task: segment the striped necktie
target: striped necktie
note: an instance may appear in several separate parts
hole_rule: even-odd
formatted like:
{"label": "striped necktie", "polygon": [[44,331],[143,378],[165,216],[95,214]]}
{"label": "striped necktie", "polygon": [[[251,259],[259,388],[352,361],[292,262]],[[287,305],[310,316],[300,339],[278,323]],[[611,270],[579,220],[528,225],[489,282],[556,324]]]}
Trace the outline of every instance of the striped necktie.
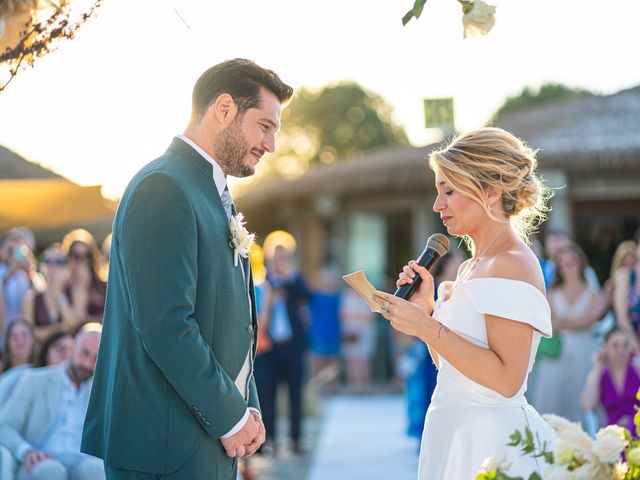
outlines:
{"label": "striped necktie", "polygon": [[221,200],[227,216],[229,220],[233,214],[234,207],[232,198],[229,191],[228,186],[225,185],[225,188],[221,196]]}

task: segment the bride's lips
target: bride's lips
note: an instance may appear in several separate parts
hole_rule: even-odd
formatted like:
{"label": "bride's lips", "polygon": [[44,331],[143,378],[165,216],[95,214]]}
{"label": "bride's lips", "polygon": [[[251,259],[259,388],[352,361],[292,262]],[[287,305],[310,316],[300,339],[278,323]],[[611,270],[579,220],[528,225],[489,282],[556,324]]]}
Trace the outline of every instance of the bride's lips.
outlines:
{"label": "bride's lips", "polygon": [[445,216],[441,217],[441,219],[442,223],[446,225],[448,221],[453,217],[450,216]]}

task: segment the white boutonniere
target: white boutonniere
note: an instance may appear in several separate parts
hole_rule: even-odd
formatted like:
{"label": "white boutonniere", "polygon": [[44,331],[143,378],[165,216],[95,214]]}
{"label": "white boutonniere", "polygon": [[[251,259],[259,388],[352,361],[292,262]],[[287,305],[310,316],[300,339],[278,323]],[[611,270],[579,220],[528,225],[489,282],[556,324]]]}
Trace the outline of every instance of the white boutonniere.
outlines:
{"label": "white boutonniere", "polygon": [[239,257],[247,258],[252,247],[255,241],[255,234],[249,233],[245,226],[246,222],[242,213],[237,213],[236,215],[231,217],[229,221],[230,237],[230,246],[234,251],[234,266],[237,266]]}

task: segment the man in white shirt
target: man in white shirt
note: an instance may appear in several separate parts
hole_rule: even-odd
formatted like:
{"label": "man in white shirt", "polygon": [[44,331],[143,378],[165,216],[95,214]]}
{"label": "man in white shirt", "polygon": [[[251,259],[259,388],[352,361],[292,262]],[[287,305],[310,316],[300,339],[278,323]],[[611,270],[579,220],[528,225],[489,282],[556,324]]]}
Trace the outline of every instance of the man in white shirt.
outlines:
{"label": "man in white shirt", "polygon": [[101,327],[97,324],[88,324],[78,333],[71,360],[60,365],[31,370],[24,373],[12,394],[0,411],[0,444],[10,450],[19,464],[17,475],[18,480],[99,480],[105,478],[102,460],[80,452],[83,425],[86,413],[99,344]]}

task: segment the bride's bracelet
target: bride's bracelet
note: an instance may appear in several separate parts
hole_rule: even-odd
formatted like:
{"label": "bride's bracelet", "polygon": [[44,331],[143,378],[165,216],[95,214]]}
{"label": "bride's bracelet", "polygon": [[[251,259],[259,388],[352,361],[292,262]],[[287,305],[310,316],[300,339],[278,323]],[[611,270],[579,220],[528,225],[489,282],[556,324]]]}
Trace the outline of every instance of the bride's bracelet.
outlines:
{"label": "bride's bracelet", "polygon": [[440,326],[438,330],[438,338],[441,338],[441,334],[443,329],[446,331],[444,332],[449,332],[450,330],[449,328],[442,324],[443,323],[438,322]]}

